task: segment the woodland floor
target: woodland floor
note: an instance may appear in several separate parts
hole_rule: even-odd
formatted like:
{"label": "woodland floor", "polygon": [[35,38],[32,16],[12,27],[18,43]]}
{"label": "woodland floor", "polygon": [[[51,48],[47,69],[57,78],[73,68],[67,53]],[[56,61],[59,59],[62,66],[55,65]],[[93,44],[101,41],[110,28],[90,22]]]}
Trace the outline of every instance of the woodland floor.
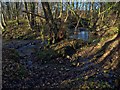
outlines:
{"label": "woodland floor", "polygon": [[[107,89],[111,88],[114,89],[119,90],[120,78],[120,74],[119,70],[114,70],[117,66],[119,60],[119,56],[118,54],[120,49],[119,48],[119,41],[118,43],[119,38],[116,40],[114,40],[116,36],[116,34],[108,38],[102,38],[105,40],[101,40],[99,43],[95,44],[91,44],[85,47],[78,49],[74,56],[77,56],[74,61],[70,61],[70,59],[66,57],[59,56],[56,56],[55,52],[51,51],[47,52],[48,57],[44,56],[47,54],[44,53],[40,53],[39,57],[39,52],[42,52],[44,49],[44,44],[40,42],[42,41],[40,40],[15,40],[4,41],[4,38],[2,44],[3,48],[2,53],[2,70],[3,68],[2,80],[3,88],[55,88],[60,88],[81,89],[92,89],[96,88],[103,89]],[[61,41],[61,42],[57,44],[52,46],[54,48],[58,48],[64,46],[63,42]],[[71,42],[70,41],[66,41],[66,44],[68,44],[67,42]],[[41,54],[43,55],[42,57]],[[50,55],[52,54],[53,56]]]}
{"label": "woodland floor", "polygon": [[[77,66],[72,65],[70,61],[69,63],[69,59],[60,57],[54,58],[48,61],[47,59],[45,63],[44,63],[37,59],[36,51],[39,50],[40,50],[40,40],[16,40],[5,43],[3,46],[3,60],[6,60],[4,61],[3,62],[3,87],[8,88],[14,88],[12,87],[19,88],[17,87],[25,88],[29,87],[42,88],[57,88],[55,87],[62,88],[107,88],[113,88],[117,87],[117,84],[118,74],[116,73],[111,69],[110,70],[104,69],[104,67],[106,63],[107,60],[102,62],[102,61],[99,62],[91,59],[94,58],[91,56],[86,58],[80,57],[78,59],[76,64]],[[19,55],[19,57],[10,54],[14,54],[14,48]],[[17,61],[13,61],[16,63],[9,64],[7,64],[12,62],[8,59],[12,59],[13,58]],[[6,70],[8,68],[9,66],[9,70]],[[14,70],[14,69],[18,69],[19,70]],[[118,52],[113,51],[116,53]],[[13,74],[11,73],[12,70]],[[116,41],[114,44],[115,45]],[[18,68],[13,68],[16,67]]]}

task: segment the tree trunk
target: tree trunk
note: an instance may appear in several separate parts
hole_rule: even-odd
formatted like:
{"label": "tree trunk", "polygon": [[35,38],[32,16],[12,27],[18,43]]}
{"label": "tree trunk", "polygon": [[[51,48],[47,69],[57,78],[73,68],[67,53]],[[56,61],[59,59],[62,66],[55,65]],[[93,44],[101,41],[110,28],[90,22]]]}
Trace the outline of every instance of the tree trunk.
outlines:
{"label": "tree trunk", "polygon": [[1,14],[1,24],[4,28],[5,30],[6,26],[6,22],[5,22],[3,14]]}
{"label": "tree trunk", "polygon": [[19,8],[18,10],[19,6],[19,2],[16,2],[16,19],[19,26]]}
{"label": "tree trunk", "polygon": [[53,42],[51,43],[55,43],[57,40],[58,39],[57,34],[58,30],[57,25],[54,21],[52,13],[48,2],[42,2],[42,5],[45,17],[46,21],[48,24],[50,28],[50,38],[52,39],[49,39]]}
{"label": "tree trunk", "polygon": [[[31,27],[30,20],[30,15],[31,14],[27,13],[27,17],[30,28]],[[28,7],[27,2],[24,2],[24,4],[26,12],[28,12]]]}
{"label": "tree trunk", "polygon": [[79,4],[77,0],[76,5],[76,9],[78,9],[78,4]]}
{"label": "tree trunk", "polygon": [[[2,26],[2,23],[0,23],[0,30],[3,30],[5,28]],[[0,4],[0,12],[1,12],[1,4]],[[1,17],[1,14],[0,14],[0,17]],[[1,18],[1,19],[3,19]],[[1,21],[3,21],[1,20]],[[2,33],[0,32],[0,33]]]}
{"label": "tree trunk", "polygon": [[[1,23],[0,24],[1,24],[1,28],[4,29],[6,28],[6,24],[4,14],[3,12],[4,8],[2,5],[2,2],[0,5],[0,10],[1,14],[0,15],[1,19]],[[1,8],[1,6],[2,6],[2,7]]]}
{"label": "tree trunk", "polygon": [[31,13],[34,13],[32,14],[31,14],[31,22],[30,22],[32,29],[34,28],[35,24],[35,16],[33,14],[35,14],[35,2],[31,2]]}
{"label": "tree trunk", "polygon": [[66,17],[64,21],[65,23],[67,20],[69,15],[69,11],[68,7],[70,7],[70,3],[68,1],[67,4],[66,9],[67,13]]}
{"label": "tree trunk", "polygon": [[62,0],[61,0],[60,5],[60,13],[58,18],[61,18],[62,17],[63,7]]}
{"label": "tree trunk", "polygon": [[12,19],[10,11],[10,3],[8,2],[6,2],[7,8],[7,12],[8,16],[7,14],[8,18],[6,19],[11,20]]}

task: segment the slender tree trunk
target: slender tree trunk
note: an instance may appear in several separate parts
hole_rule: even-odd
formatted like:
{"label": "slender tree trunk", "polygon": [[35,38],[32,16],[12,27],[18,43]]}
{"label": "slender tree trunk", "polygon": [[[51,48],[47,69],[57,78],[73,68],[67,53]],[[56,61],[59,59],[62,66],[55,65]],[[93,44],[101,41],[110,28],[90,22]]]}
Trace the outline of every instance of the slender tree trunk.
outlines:
{"label": "slender tree trunk", "polygon": [[[5,28],[1,25],[3,24],[1,23],[0,22],[0,29],[3,30]],[[2,12],[1,7],[1,2],[0,4],[0,13],[3,13]],[[2,15],[1,14],[0,15],[1,19],[1,21],[2,22],[2,16],[1,18]],[[0,33],[1,35],[1,31]]]}
{"label": "slender tree trunk", "polygon": [[62,0],[61,0],[60,5],[60,14],[58,18],[61,18],[62,17],[63,7]]}
{"label": "slender tree trunk", "polygon": [[78,0],[76,2],[76,9],[78,9],[78,3],[79,5]]}
{"label": "slender tree trunk", "polygon": [[10,11],[10,3],[8,2],[6,2],[7,8],[7,12],[8,16],[7,14],[8,18],[6,19],[11,20],[12,19]]}
{"label": "slender tree trunk", "polygon": [[72,7],[73,11],[74,9],[75,4],[74,6],[74,0],[72,0]]}
{"label": "slender tree trunk", "polygon": [[19,10],[20,6],[19,8],[19,2],[16,2],[16,19],[19,26]]}
{"label": "slender tree trunk", "polygon": [[69,11],[68,7],[70,7],[70,3],[68,1],[66,8],[67,13],[66,17],[64,21],[65,23],[67,20],[69,15]]}
{"label": "slender tree trunk", "polygon": [[[30,14],[28,13],[27,14],[28,23],[31,29],[32,29],[31,25],[30,21],[31,22],[30,18]],[[28,12],[28,6],[26,1],[25,3],[24,1],[24,4],[26,12]]]}
{"label": "slender tree trunk", "polygon": [[3,13],[2,15],[1,13],[1,23],[5,30],[6,26],[6,23],[4,17]]}
{"label": "slender tree trunk", "polygon": [[31,2],[30,7],[31,5],[31,13],[34,13],[32,14],[31,14],[31,22],[30,22],[32,29],[34,28],[35,24],[35,16],[33,14],[35,14],[35,2]]}
{"label": "slender tree trunk", "polygon": [[[1,2],[0,7],[0,11],[1,15],[0,13],[1,21],[0,25],[1,23],[1,28],[4,29],[6,28],[5,16],[3,11],[4,9],[4,7]],[[2,6],[2,7],[1,8],[1,6]]]}
{"label": "slender tree trunk", "polygon": [[91,2],[90,12],[91,14],[91,20],[93,17],[93,2]]}
{"label": "slender tree trunk", "polygon": [[55,8],[54,17],[57,18],[59,11],[59,4],[58,2],[55,6]]}

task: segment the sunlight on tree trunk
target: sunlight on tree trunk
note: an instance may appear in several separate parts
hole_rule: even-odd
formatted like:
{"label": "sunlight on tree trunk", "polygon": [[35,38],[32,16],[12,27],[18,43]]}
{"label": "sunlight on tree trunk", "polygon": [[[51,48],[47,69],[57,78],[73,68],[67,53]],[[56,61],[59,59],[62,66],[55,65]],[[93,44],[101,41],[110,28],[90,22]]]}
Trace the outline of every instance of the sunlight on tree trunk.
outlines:
{"label": "sunlight on tree trunk", "polygon": [[62,2],[63,4],[62,0],[61,0],[60,5],[60,13],[58,17],[59,18],[63,17],[62,16],[63,8]]}

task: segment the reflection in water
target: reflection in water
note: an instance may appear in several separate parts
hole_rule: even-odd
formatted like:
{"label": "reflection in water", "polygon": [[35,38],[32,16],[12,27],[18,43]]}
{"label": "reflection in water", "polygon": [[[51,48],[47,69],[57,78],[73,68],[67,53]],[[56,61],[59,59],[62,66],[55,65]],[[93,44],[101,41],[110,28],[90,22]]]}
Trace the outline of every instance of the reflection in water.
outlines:
{"label": "reflection in water", "polygon": [[86,41],[88,40],[88,31],[82,31],[80,32],[79,32],[77,36],[78,36],[78,39],[82,39]]}
{"label": "reflection in water", "polygon": [[85,41],[87,41],[89,38],[89,32],[85,30],[86,31],[81,31],[76,34],[70,36],[70,38],[75,39],[81,39]]}

